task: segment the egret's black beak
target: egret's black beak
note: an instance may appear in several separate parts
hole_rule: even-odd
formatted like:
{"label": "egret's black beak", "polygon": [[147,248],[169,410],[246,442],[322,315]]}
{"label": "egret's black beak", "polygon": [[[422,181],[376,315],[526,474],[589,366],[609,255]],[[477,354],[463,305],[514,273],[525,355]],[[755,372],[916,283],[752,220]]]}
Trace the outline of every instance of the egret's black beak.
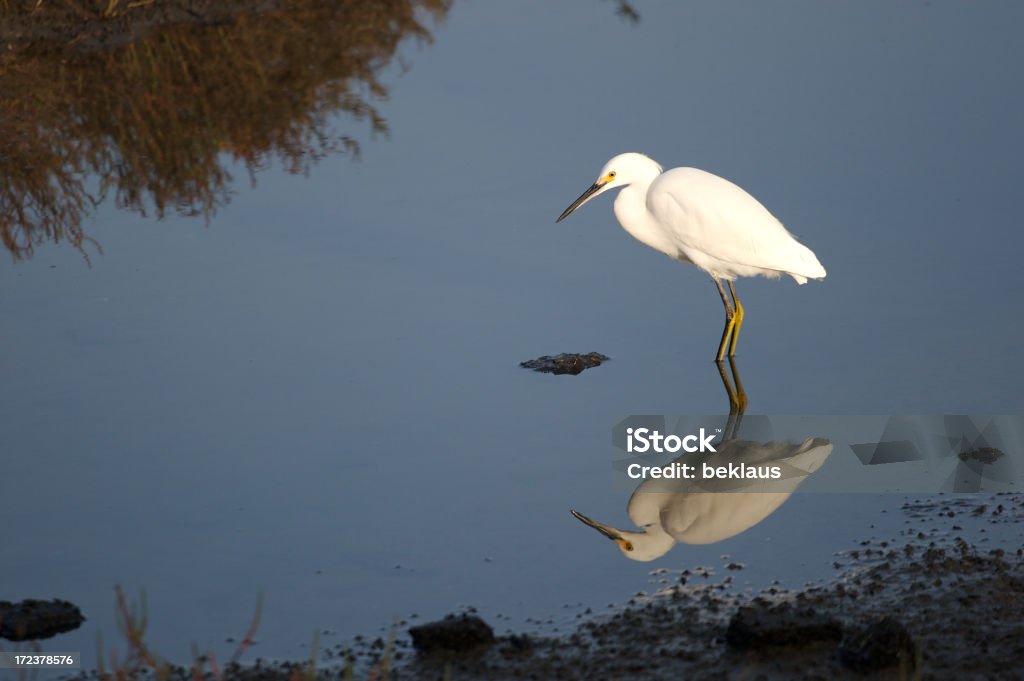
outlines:
{"label": "egret's black beak", "polygon": [[557,223],[563,220],[597,193],[604,185],[604,183],[594,183],[562,213],[556,221]]}
{"label": "egret's black beak", "polygon": [[623,540],[622,535],[614,528],[608,526],[600,523],[574,510],[570,510],[573,516],[588,526],[596,530],[609,539],[618,542]]}

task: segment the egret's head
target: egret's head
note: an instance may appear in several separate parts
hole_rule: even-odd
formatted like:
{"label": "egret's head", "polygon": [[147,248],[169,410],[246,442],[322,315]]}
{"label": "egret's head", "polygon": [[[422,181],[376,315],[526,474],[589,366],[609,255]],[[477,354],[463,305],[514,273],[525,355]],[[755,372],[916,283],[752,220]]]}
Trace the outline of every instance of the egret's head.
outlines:
{"label": "egret's head", "polygon": [[648,561],[653,560],[665,554],[675,543],[674,539],[666,533],[660,531],[655,533],[622,531],[594,520],[572,509],[571,514],[586,525],[594,529],[615,543],[626,557],[638,561]]}
{"label": "egret's head", "polygon": [[636,183],[643,183],[648,184],[663,171],[661,166],[645,155],[638,153],[631,152],[618,155],[607,162],[600,172],[596,181],[577,199],[563,212],[556,222],[560,222],[578,208],[591,199],[608,190]]}

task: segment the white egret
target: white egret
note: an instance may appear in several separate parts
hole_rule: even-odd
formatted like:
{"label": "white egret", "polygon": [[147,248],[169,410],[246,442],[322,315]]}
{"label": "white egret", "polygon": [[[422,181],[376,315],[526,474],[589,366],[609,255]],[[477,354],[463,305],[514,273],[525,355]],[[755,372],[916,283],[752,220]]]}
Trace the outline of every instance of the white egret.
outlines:
{"label": "white egret", "polygon": [[819,469],[832,451],[832,443],[823,438],[808,438],[799,444],[780,442],[762,443],[730,439],[720,445],[717,453],[704,460],[701,454],[685,454],[675,462],[688,462],[701,471],[705,461],[712,467],[741,463],[760,466],[780,466],[781,478],[769,480],[719,480],[651,478],[639,485],[630,498],[627,511],[630,518],[642,531],[624,531],[594,520],[572,509],[574,517],[616,543],[624,556],[636,561],[650,561],[664,555],[678,542],[690,544],[710,544],[732,537],[760,523],[783,504],[804,479]]}
{"label": "white egret", "polygon": [[[802,285],[809,279],[823,279],[827,273],[812,251],[798,242],[764,206],[747,192],[730,181],[696,168],[676,168],[663,172],[661,166],[642,153],[623,153],[607,162],[594,183],[560,215],[558,223],[592,198],[614,188],[623,188],[614,202],[614,212],[621,226],[632,236],[648,246],[684,263],[692,264],[711,275],[721,296],[726,312],[726,322],[716,359],[719,363],[727,353],[734,356],[744,313],[733,284],[736,277],[761,275],[772,278],[787,274]],[[721,283],[727,281],[732,297],[731,303]]]}

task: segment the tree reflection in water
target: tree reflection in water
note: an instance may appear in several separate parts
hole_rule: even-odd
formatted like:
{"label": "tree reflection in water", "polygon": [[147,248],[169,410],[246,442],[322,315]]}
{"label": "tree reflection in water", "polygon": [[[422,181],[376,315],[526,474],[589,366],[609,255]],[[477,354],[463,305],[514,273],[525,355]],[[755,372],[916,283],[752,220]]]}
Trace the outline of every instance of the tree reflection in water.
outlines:
{"label": "tree reflection in water", "polygon": [[[106,14],[110,0],[26,2],[0,1],[3,37],[17,36],[0,58],[0,174],[0,238],[15,260],[31,257],[35,245],[48,241],[69,243],[86,255],[86,244],[98,245],[83,232],[83,222],[95,205],[111,194],[119,208],[162,217],[169,212],[208,217],[231,196],[231,165],[242,164],[254,181],[256,172],[276,159],[289,173],[305,173],[327,153],[359,153],[357,138],[337,132],[336,114],[369,130],[370,136],[387,132],[386,122],[374,104],[389,92],[380,77],[405,40],[431,41],[429,25],[445,18],[451,0],[280,0],[264,11],[228,14],[224,7],[235,3],[212,3],[210,13],[173,14],[167,6],[210,5],[199,1],[149,4]],[[193,20],[168,26],[159,23],[187,16]]]}

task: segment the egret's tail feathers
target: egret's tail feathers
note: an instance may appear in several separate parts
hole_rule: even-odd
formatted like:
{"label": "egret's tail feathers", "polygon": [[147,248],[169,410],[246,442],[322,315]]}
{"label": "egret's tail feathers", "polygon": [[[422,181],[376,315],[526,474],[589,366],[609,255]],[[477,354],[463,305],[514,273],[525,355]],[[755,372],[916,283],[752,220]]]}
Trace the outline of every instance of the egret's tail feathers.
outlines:
{"label": "egret's tail feathers", "polygon": [[803,285],[810,279],[820,280],[825,278],[827,274],[825,269],[818,260],[814,253],[809,249],[800,244],[800,251],[798,257],[799,261],[797,266],[787,272],[798,284]]}
{"label": "egret's tail feathers", "polygon": [[808,437],[801,445],[792,456],[786,459],[786,463],[809,474],[819,469],[827,457],[832,453],[833,445],[829,440],[818,437],[812,438]]}
{"label": "egret's tail feathers", "polygon": [[825,269],[815,257],[813,263],[814,267],[803,273],[809,278],[818,280],[826,278],[827,274]]}

